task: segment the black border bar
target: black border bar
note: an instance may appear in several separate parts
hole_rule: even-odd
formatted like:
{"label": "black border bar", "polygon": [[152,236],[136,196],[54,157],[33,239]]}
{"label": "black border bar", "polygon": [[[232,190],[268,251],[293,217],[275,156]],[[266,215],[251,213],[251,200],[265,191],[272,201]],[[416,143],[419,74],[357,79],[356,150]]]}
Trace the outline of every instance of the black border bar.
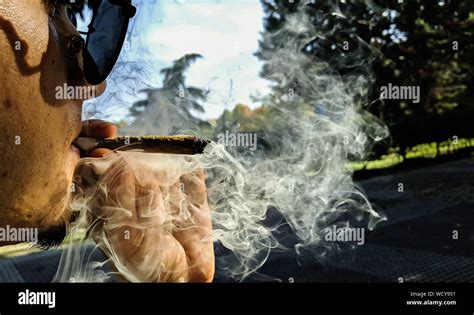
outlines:
{"label": "black border bar", "polygon": [[[299,312],[367,312],[440,313],[474,313],[474,283],[458,284],[364,283],[249,283],[179,284],[148,284],[110,283],[96,284],[73,283],[69,284],[0,284],[0,311],[1,315],[13,312],[96,312],[129,312],[138,313],[147,311],[166,312],[227,312],[231,311],[250,312],[271,312],[280,311],[292,313]],[[19,293],[28,289],[31,292],[55,292],[55,308],[51,309],[44,305],[18,305]],[[430,305],[408,306],[406,300],[418,300],[423,301],[428,300],[455,301],[456,305]],[[454,292],[454,296],[439,296],[437,292]],[[427,293],[422,298],[418,295],[423,292]]]}

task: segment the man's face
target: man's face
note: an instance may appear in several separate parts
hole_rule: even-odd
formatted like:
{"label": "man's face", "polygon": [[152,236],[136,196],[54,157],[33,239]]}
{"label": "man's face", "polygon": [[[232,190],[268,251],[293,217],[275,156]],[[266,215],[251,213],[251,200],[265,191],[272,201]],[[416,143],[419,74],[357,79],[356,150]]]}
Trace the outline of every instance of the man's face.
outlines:
{"label": "man's face", "polygon": [[[87,85],[83,79],[81,53],[74,53],[74,49],[68,48],[71,38],[78,35],[75,29],[68,19],[64,7],[59,6],[55,9],[53,5],[41,0],[0,0],[0,193],[0,226],[29,227],[36,227],[43,230],[63,224],[65,217],[65,206],[69,196],[74,169],[79,157],[79,152],[71,144],[81,131],[81,120],[82,100],[74,100],[58,97],[58,87]],[[104,88],[103,84],[95,89],[95,94],[100,95]]]}

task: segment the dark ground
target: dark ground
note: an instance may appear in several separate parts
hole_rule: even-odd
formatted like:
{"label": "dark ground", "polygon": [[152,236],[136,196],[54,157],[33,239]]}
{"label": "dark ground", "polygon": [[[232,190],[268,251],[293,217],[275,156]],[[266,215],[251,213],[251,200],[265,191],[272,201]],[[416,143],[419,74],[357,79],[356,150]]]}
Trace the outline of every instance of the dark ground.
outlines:
{"label": "dark ground", "polygon": [[[365,244],[350,252],[342,252],[322,264],[317,262],[305,263],[297,263],[295,257],[290,255],[272,257],[261,269],[261,273],[279,278],[284,282],[454,282],[474,282],[474,159],[470,158],[390,175],[378,176],[359,182],[367,194],[373,205],[383,210],[387,216],[388,220],[377,226],[373,231],[366,233]],[[398,183],[403,183],[404,192],[398,192]],[[224,280],[218,273],[216,280]]]}
{"label": "dark ground", "polygon": [[[394,175],[385,175],[363,180],[359,182],[375,208],[381,208],[389,219],[379,225],[372,231],[366,233],[365,244],[352,251],[342,251],[321,263],[313,259],[302,263],[297,261],[295,255],[273,254],[259,272],[288,282],[474,282],[474,158],[470,158],[409,171],[398,172]],[[61,250],[52,250],[9,259],[0,260],[0,282],[50,282],[56,272]],[[217,268],[215,282],[231,281]],[[291,234],[286,230],[281,231],[286,241],[291,243]],[[216,259],[222,259],[221,249],[216,246]],[[403,184],[404,192],[398,192],[399,183]],[[254,277],[245,281],[263,281]],[[456,231],[458,238],[454,238]]]}

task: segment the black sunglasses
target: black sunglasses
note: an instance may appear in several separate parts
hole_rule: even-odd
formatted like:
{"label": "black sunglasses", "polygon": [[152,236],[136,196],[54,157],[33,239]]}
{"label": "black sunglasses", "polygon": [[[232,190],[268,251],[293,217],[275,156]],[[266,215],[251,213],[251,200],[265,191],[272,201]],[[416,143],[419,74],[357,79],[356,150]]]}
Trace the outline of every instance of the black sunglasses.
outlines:
{"label": "black sunglasses", "polygon": [[[89,0],[88,5],[92,10],[92,19],[88,27],[88,32],[78,32],[87,36],[85,46],[83,50],[83,59],[84,75],[87,82],[94,85],[99,84],[105,80],[112,70],[118,58],[125,39],[128,27],[129,21],[136,13],[136,8],[132,5],[131,0]],[[69,18],[74,25],[77,26],[77,21],[74,13],[69,12]]]}

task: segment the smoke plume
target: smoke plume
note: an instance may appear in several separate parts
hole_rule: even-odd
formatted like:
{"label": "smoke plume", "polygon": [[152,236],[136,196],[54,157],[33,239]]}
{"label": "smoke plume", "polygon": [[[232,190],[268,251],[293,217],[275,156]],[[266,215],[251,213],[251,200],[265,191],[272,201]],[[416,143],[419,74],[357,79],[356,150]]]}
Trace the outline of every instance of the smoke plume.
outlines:
{"label": "smoke plume", "polygon": [[[264,41],[276,36],[285,44],[264,55],[275,88],[273,93],[264,99],[264,111],[272,118],[263,121],[258,131],[258,145],[255,151],[242,147],[233,147],[214,142],[208,145],[204,154],[191,157],[133,153],[120,154],[121,163],[130,169],[131,175],[140,180],[145,177],[144,169],[158,169],[165,173],[161,189],[172,186],[181,177],[203,168],[206,174],[206,184],[213,229],[211,238],[220,250],[215,260],[218,270],[239,281],[257,273],[272,251],[285,251],[307,259],[323,260],[332,253],[353,246],[324,241],[324,228],[334,225],[339,227],[366,226],[371,229],[385,217],[374,210],[362,191],[353,182],[348,164],[350,160],[363,159],[374,143],[386,137],[388,132],[381,122],[364,110],[372,81],[371,72],[372,50],[351,51],[346,59],[340,61],[346,67],[350,65],[363,70],[342,76],[336,69],[341,64],[333,64],[306,54],[304,47],[316,37],[323,38],[328,34],[311,25],[302,5],[299,10],[289,16],[284,26],[276,32],[262,35]],[[73,235],[85,230],[109,256],[120,272],[130,281],[140,281],[140,274],[161,271],[152,269],[156,264],[141,264],[141,270],[124,265],[116,254],[112,240],[107,238],[103,225],[99,228],[91,218],[98,189],[102,191],[114,183],[114,172],[95,180],[96,188],[78,192],[69,207],[76,213],[77,221],[71,228]],[[138,123],[127,126],[127,134],[153,133],[151,126],[161,126],[154,131],[165,134],[174,128],[200,137],[200,131],[193,125],[169,126],[173,113],[173,100],[166,100],[166,112],[161,100],[146,108]],[[77,248],[71,245],[64,255],[58,281],[67,281],[71,278],[87,281],[102,281],[108,276],[92,265],[86,270],[74,261],[82,258]],[[120,222],[130,211],[118,205],[107,214],[107,224]],[[294,241],[286,243],[281,233],[284,224],[292,234]],[[114,163],[109,156],[97,167],[110,168]],[[136,229],[155,228],[146,221],[136,223]],[[282,218],[277,225],[267,221],[273,213]],[[238,135],[240,126],[229,126],[229,131]],[[172,196],[166,200],[171,205],[177,202]],[[82,174],[82,181],[86,180],[94,174]],[[81,163],[98,163],[91,160],[86,160]],[[151,117],[156,120],[143,124]]]}

